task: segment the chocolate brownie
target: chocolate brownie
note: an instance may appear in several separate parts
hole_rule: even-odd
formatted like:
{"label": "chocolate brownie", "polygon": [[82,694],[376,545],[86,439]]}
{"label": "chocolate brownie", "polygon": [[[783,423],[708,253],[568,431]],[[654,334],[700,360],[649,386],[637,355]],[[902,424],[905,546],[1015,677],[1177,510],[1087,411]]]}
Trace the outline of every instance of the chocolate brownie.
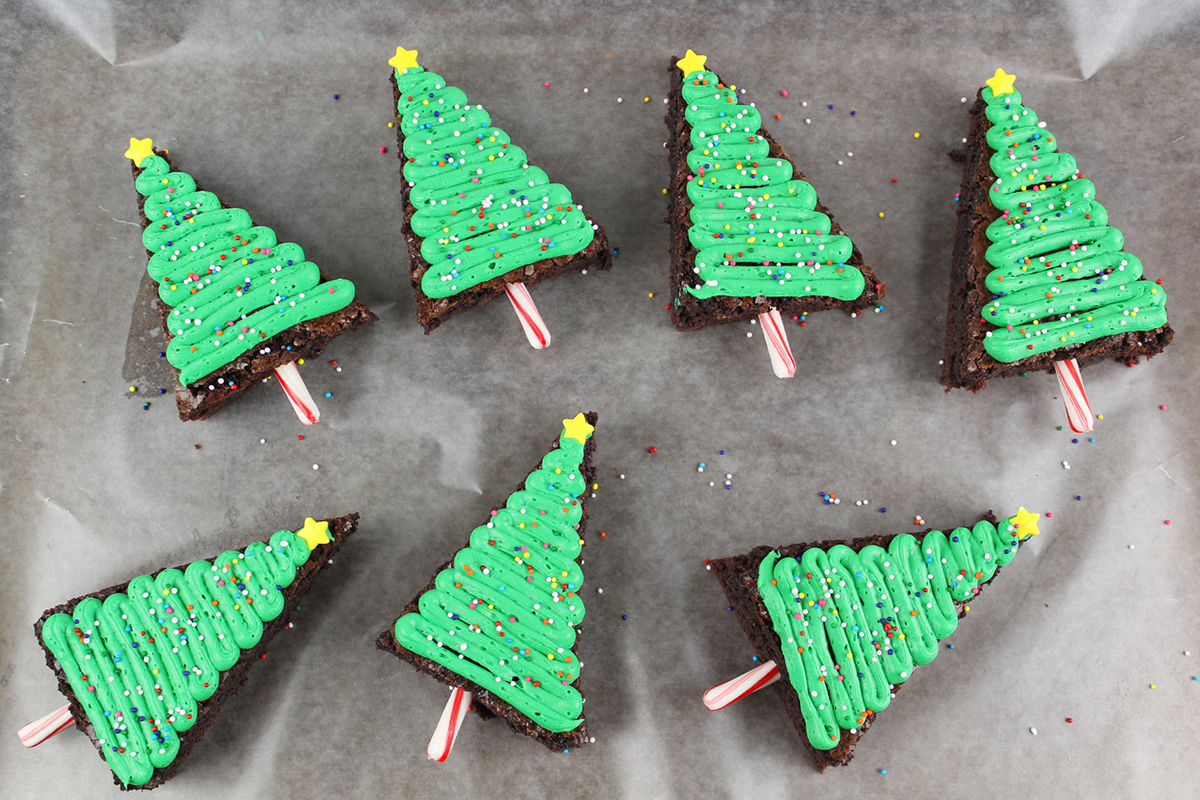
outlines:
{"label": "chocolate brownie", "polygon": [[989,200],[989,193],[996,180],[989,163],[994,152],[985,138],[992,125],[986,114],[982,87],[969,111],[970,125],[964,152],[953,151],[949,157],[963,162],[963,178],[958,200],[957,225],[947,309],[947,329],[941,382],[947,389],[963,388],[975,393],[982,390],[990,378],[1011,376],[1033,371],[1054,372],[1054,361],[1075,358],[1081,368],[1110,358],[1133,367],[1143,357],[1149,358],[1160,353],[1173,340],[1174,332],[1168,323],[1151,331],[1135,331],[1115,334],[1008,362],[997,361],[984,349],[984,339],[993,328],[983,317],[985,306],[997,299],[984,282],[993,269],[984,256],[992,243],[986,234],[989,225],[1001,216],[1001,211]]}
{"label": "chocolate brownie", "polygon": [[[275,369],[302,358],[314,358],[333,338],[379,319],[361,301],[356,300],[336,311],[295,325],[266,339],[231,362],[186,386],[179,381],[180,370],[172,365],[176,381],[175,394],[181,420],[188,421],[205,419],[254,385],[270,379]],[[164,352],[174,336],[167,321],[172,308],[156,296],[152,302],[156,304],[164,329]],[[151,223],[144,211],[146,197],[138,193],[139,218],[144,231]],[[171,163],[166,151],[155,150],[154,154]],[[133,165],[132,170],[135,180],[143,170]],[[322,270],[320,277],[322,283],[331,279]],[[221,208],[230,208],[222,201]],[[203,190],[197,181],[197,191]],[[155,254],[147,250],[148,258]]]}
{"label": "chocolate brownie", "polygon": [[[853,757],[856,744],[870,727],[877,714],[869,710],[852,730],[840,730],[840,739],[832,749],[817,749],[810,741],[797,690],[790,680],[782,644],[759,588],[760,563],[772,552],[777,553],[780,560],[800,558],[807,551],[816,548],[827,551],[834,546],[844,545],[857,552],[872,544],[886,550],[898,534],[773,547],[759,546],[744,554],[710,561],[709,566],[716,575],[760,662],[773,662],[778,666],[781,678],[775,687],[793,724],[820,771],[830,766],[845,766]],[[966,614],[969,600],[954,599],[953,606],[959,618]],[[997,566],[994,573],[974,587],[975,594],[995,578],[1002,567]],[[921,543],[932,529],[912,534]],[[899,682],[889,687],[893,698],[904,683]],[[990,514],[983,518],[994,525],[999,521]],[[890,639],[882,639],[886,647]]]}
{"label": "chocolate brownie", "polygon": [[[885,286],[865,263],[856,245],[845,264],[860,271],[865,278],[865,286],[860,296],[850,301],[815,295],[796,297],[757,297],[716,296],[705,299],[695,297],[683,288],[700,286],[703,282],[694,271],[698,252],[689,239],[692,203],[686,192],[691,173],[687,161],[688,153],[692,151],[691,136],[692,127],[684,116],[686,107],[682,93],[684,73],[677,65],[679,57],[672,57],[668,66],[671,88],[665,121],[668,129],[667,151],[669,172],[668,211],[666,221],[671,229],[669,249],[671,265],[670,274],[671,319],[680,331],[694,330],[716,324],[753,320],[773,306],[786,315],[796,315],[837,308],[850,312],[860,312],[876,304],[885,293]],[[808,181],[791,157],[763,126],[756,132],[769,143],[769,158],[785,160],[792,165],[792,179]],[[832,221],[829,234],[846,235],[836,221]],[[818,201],[814,210],[832,218],[832,213]]]}
{"label": "chocolate brownie", "polygon": [[[174,776],[195,745],[202,739],[226,701],[247,683],[249,668],[264,658],[269,644],[275,635],[289,626],[291,615],[319,575],[331,565],[345,540],[357,529],[360,514],[353,513],[340,517],[326,520],[332,541],[317,545],[305,563],[297,568],[296,577],[283,591],[284,603],[283,611],[275,618],[264,623],[262,637],[254,647],[243,650],[233,666],[219,674],[217,691],[209,698],[197,704],[197,720],[187,730],[175,733],[179,739],[179,752],[167,766],[155,769],[149,781],[141,785],[124,785],[114,772],[114,783],[123,790],[154,789]],[[127,582],[77,597],[46,610],[33,626],[38,641],[45,653],[46,662],[58,679],[59,689],[68,700],[75,726],[89,737],[98,750],[102,750],[97,734],[54,655],[42,639],[42,628],[47,619],[56,613],[70,614],[83,599],[92,598],[102,601],[112,595],[127,590]],[[173,569],[184,571],[188,565],[181,565]],[[153,572],[152,578],[168,568]]]}
{"label": "chocolate brownie", "polygon": [[[406,661],[419,671],[434,676],[439,682],[452,687],[459,687],[472,694],[471,708],[483,718],[501,717],[514,732],[527,735],[554,751],[561,751],[589,743],[586,720],[581,713],[582,722],[573,730],[556,732],[546,729],[492,691],[430,659],[417,654],[397,642],[394,624],[377,637],[377,647]],[[584,445],[581,467],[587,491],[580,494],[578,499],[583,514],[576,528],[580,541],[586,541],[587,501],[596,474],[592,462],[595,441],[592,436]],[[416,613],[422,595],[434,589],[437,576],[455,562],[451,559],[437,568],[429,582],[404,608],[401,615]],[[594,411],[583,415],[588,424],[594,427],[598,417]],[[577,676],[571,685],[582,693],[580,681]],[[523,491],[527,483],[523,481],[512,493]],[[577,635],[582,635],[583,630],[581,626],[575,628]]]}
{"label": "chocolate brownie", "polygon": [[431,266],[421,253],[422,243],[426,240],[413,231],[412,220],[418,209],[409,200],[413,188],[404,176],[404,167],[410,160],[405,154],[405,135],[399,110],[402,97],[395,70],[392,70],[391,80],[394,92],[393,109],[396,121],[397,153],[401,163],[401,192],[403,203],[403,232],[408,250],[411,282],[417,306],[418,320],[427,335],[454,315],[504,295],[506,284],[520,282],[528,286],[572,271],[610,270],[613,264],[612,253],[603,227],[578,205],[595,233],[592,241],[582,250],[573,254],[539,259],[445,297],[435,298],[429,296],[422,290],[422,279]]}

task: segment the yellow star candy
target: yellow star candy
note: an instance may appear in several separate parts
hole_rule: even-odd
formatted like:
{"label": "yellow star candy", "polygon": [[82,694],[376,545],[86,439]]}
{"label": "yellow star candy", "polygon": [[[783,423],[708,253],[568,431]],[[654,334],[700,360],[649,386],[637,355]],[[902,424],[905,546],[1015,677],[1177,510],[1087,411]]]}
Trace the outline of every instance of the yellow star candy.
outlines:
{"label": "yellow star candy", "polygon": [[1032,535],[1038,535],[1040,532],[1036,524],[1041,515],[1030,512],[1023,507],[1020,507],[1017,514],[1008,520],[1017,527],[1017,539],[1024,539]]}
{"label": "yellow star candy", "polygon": [[417,61],[418,51],[414,49],[410,51],[398,46],[395,55],[387,62],[402,73],[408,69],[420,66]]}
{"label": "yellow star candy", "polygon": [[131,159],[136,167],[140,167],[143,160],[148,157],[154,155],[153,142],[151,138],[147,138],[139,140],[131,136],[129,149],[124,154],[125,157]]}
{"label": "yellow star candy", "polygon": [[1015,75],[1005,73],[1002,68],[997,68],[995,75],[986,81],[987,86],[992,90],[994,96],[998,97],[1005,94],[1011,94],[1014,90]]}
{"label": "yellow star candy", "polygon": [[325,521],[316,522],[313,518],[309,517],[305,519],[302,530],[296,531],[296,535],[304,540],[311,551],[321,544],[331,542],[332,538],[328,532],[329,523]]}
{"label": "yellow star candy", "polygon": [[587,422],[583,413],[579,413],[573,419],[563,419],[564,431],[563,436],[566,438],[571,438],[583,444],[588,436],[594,431],[594,427]]}
{"label": "yellow star candy", "polygon": [[684,58],[677,61],[677,65],[683,72],[685,77],[694,71],[703,70],[707,57],[703,55],[699,55],[689,48]]}

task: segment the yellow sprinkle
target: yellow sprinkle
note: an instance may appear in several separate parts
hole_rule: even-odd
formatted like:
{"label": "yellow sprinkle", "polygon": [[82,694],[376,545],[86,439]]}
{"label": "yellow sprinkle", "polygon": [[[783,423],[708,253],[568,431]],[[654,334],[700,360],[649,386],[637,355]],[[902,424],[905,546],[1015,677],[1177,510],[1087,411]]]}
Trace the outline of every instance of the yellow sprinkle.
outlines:
{"label": "yellow sprinkle", "polygon": [[132,386],[132,384],[129,388],[129,391],[134,392],[138,391],[137,390],[136,386]]}
{"label": "yellow sprinkle", "polygon": [[594,490],[598,489],[598,483],[594,483],[592,488]]}
{"label": "yellow sprinkle", "polygon": [[648,295],[649,298],[653,298],[654,297],[654,293],[652,292],[651,291]]}
{"label": "yellow sprinkle", "polygon": [[970,606],[964,606],[964,613],[970,611]]}
{"label": "yellow sprinkle", "polygon": [[878,216],[880,217],[878,218],[884,218],[885,215],[884,212],[879,212]]}
{"label": "yellow sprinkle", "polygon": [[393,122],[389,122],[388,125],[389,128],[393,128],[394,127],[394,123]]}
{"label": "yellow sprinkle", "polygon": [[1103,419],[1103,414],[1098,414],[1097,417],[1098,421],[1100,419]]}
{"label": "yellow sprinkle", "polygon": [[1150,684],[1150,689],[1156,689],[1156,685],[1154,684]]}
{"label": "yellow sprinkle", "polygon": [[648,96],[644,98],[644,102],[648,103],[650,99],[649,98]]}
{"label": "yellow sprinkle", "polygon": [[915,132],[914,134],[914,138],[918,138],[920,137],[920,133],[919,132]]}
{"label": "yellow sprinkle", "polygon": [[299,365],[303,365],[304,363],[304,359],[302,358],[300,360],[299,358],[297,362]]}
{"label": "yellow sprinkle", "polygon": [[547,658],[550,660],[554,660],[555,657],[554,654],[547,654]]}
{"label": "yellow sprinkle", "polygon": [[662,191],[663,194],[667,194],[668,193],[668,189],[667,188],[663,188]]}

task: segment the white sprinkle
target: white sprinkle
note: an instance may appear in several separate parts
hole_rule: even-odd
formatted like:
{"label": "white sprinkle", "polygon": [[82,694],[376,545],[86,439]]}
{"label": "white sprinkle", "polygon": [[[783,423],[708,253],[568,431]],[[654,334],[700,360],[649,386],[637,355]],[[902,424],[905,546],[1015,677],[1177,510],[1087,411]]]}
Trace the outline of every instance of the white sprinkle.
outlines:
{"label": "white sprinkle", "polygon": [[839,160],[838,163],[839,166],[843,165],[844,162],[841,160]]}
{"label": "white sprinkle", "polygon": [[852,157],[853,155],[853,153],[851,152],[847,152],[847,157]]}
{"label": "white sprinkle", "polygon": [[583,90],[584,93],[588,93],[589,91],[589,89],[585,87]]}
{"label": "white sprinkle", "polygon": [[618,97],[617,100],[618,103],[622,103],[624,98]]}
{"label": "white sprinkle", "polygon": [[966,103],[967,102],[967,98],[966,97],[962,97],[960,102],[962,103]]}
{"label": "white sprinkle", "polygon": [[1036,728],[1032,727],[1028,730],[1030,730],[1031,734],[1035,736],[1039,734]]}
{"label": "white sprinkle", "polygon": [[626,476],[623,473],[619,475],[620,479],[624,480]]}
{"label": "white sprinkle", "polygon": [[892,446],[896,446],[897,444],[897,440],[892,439],[890,443]]}
{"label": "white sprinkle", "polygon": [[598,594],[602,594],[603,593],[603,589],[602,588],[598,588],[597,591]]}
{"label": "white sprinkle", "polygon": [[811,119],[807,119],[805,120],[806,124],[810,124],[811,123]]}
{"label": "white sprinkle", "polygon": [[753,332],[747,332],[747,337],[751,337],[753,336]]}
{"label": "white sprinkle", "polygon": [[1131,544],[1128,546],[1130,550],[1136,549],[1134,548],[1136,547],[1132,544]]}
{"label": "white sprinkle", "polygon": [[266,442],[265,438],[261,439],[260,440],[260,444],[265,444]]}
{"label": "white sprinkle", "polygon": [[319,469],[319,465],[317,464],[313,464],[312,468],[314,469],[312,470],[317,470]]}

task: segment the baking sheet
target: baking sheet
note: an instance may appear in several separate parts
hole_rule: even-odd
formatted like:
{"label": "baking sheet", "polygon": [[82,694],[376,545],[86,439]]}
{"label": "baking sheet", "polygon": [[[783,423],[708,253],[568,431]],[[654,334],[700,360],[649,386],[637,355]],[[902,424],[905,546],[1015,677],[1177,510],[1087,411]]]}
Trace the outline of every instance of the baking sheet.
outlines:
{"label": "baking sheet", "polygon": [[[30,627],[45,607],[165,565],[191,561],[314,517],[361,511],[363,526],[262,663],[160,797],[209,797],[218,789],[255,797],[404,796],[752,797],[819,793],[821,797],[1058,796],[1170,797],[1191,793],[1199,744],[1196,501],[1196,292],[1188,277],[1197,261],[1195,118],[1198,96],[1196,4],[1094,3],[894,8],[872,3],[785,5],[512,3],[92,4],[45,0],[0,19],[0,420],[1,550],[0,761],[12,797],[115,796],[110,774],[88,740],[71,730],[28,752],[11,732],[62,703]],[[998,381],[977,397],[938,386],[959,167],[945,157],[967,131],[966,99],[1001,65],[1092,180],[1128,246],[1166,286],[1176,341],[1164,355],[1133,370],[1110,362],[1083,373],[1099,421],[1092,437],[1070,434],[1052,375]],[[838,538],[968,524],[990,509],[1009,515],[1020,505],[1054,515],[975,605],[935,662],[920,671],[864,738],[850,767],[818,774],[771,691],[716,714],[699,703],[703,690],[752,666],[752,651],[703,561],[765,544]],[[446,690],[372,645],[415,591],[541,458],[565,416],[596,409],[599,479],[585,554],[587,621],[579,647],[592,745],[564,756],[471,717],[446,765],[423,757]],[[693,47],[753,101],[889,288],[883,310],[855,319],[829,312],[788,324],[798,377],[776,380],[756,324],[677,334],[666,315],[664,99],[667,58]],[[323,412],[319,426],[302,428],[275,386],[257,387],[205,423],[178,422],[141,289],[145,264],[126,150],[130,136],[151,137],[209,189],[302,246],[329,274],[351,279],[381,322],[338,339],[301,369]],[[618,253],[612,273],[564,276],[533,291],[555,341],[544,353],[529,349],[507,303],[490,303],[422,336],[407,279],[387,60],[401,43],[463,90],[602,223]]]}

